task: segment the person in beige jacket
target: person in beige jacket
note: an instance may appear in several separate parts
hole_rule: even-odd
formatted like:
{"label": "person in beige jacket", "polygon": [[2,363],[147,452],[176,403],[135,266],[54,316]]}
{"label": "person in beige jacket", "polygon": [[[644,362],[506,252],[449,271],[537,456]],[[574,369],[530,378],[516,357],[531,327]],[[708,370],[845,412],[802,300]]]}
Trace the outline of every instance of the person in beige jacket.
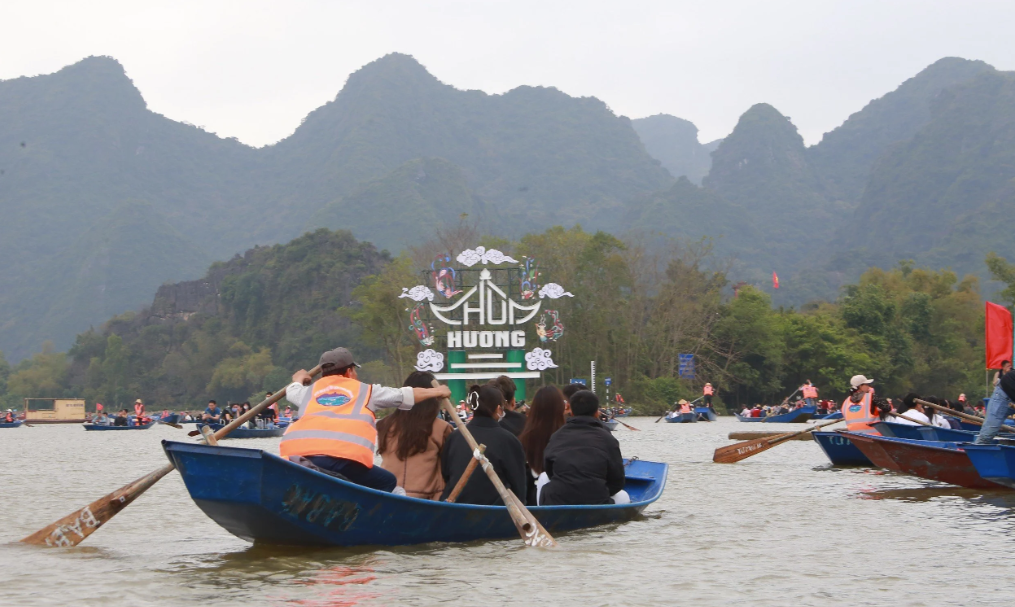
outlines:
{"label": "person in beige jacket", "polygon": [[[445,486],[441,471],[441,455],[445,441],[454,428],[438,416],[440,405],[438,399],[429,399],[415,404],[412,409],[395,411],[377,422],[378,440],[378,451],[382,458],[381,467],[395,475],[398,485],[410,497],[432,500],[438,500]],[[424,388],[432,387],[434,376],[429,373],[416,371],[409,375],[403,385],[407,387]]]}

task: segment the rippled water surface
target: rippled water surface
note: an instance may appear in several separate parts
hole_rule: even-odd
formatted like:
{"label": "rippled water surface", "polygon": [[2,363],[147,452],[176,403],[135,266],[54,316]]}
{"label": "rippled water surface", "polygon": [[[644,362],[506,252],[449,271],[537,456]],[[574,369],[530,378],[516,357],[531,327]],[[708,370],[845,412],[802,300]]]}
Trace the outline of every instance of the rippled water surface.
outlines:
{"label": "rippled water surface", "polygon": [[[654,417],[625,420],[643,431],[617,430],[624,455],[669,463],[667,491],[638,521],[559,535],[560,551],[531,550],[512,540],[409,547],[311,550],[253,547],[218,527],[193,504],[174,471],[76,549],[26,547],[15,541],[165,463],[160,439],[188,440],[184,431],[162,426],[139,432],[86,432],[78,426],[43,426],[0,430],[0,605],[298,605],[311,606],[456,604],[461,605],[730,605],[883,605],[998,604],[1012,596],[1006,580],[1015,579],[1014,494],[966,490],[876,471],[831,468],[815,442],[791,442],[734,465],[712,464],[712,453],[732,430],[758,429],[728,418],[715,423],[653,424]],[[228,445],[277,450],[277,439],[228,441]]]}

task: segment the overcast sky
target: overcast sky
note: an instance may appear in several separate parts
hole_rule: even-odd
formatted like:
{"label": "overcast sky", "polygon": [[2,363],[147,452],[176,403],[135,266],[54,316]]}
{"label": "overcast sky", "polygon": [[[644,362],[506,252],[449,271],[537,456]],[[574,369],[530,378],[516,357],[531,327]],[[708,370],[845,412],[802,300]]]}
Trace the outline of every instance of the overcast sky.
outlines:
{"label": "overcast sky", "polygon": [[391,51],[412,54],[441,80],[456,87],[500,93],[520,85],[555,86],[570,95],[602,98],[616,113],[635,118],[664,112],[694,121],[703,142],[727,135],[750,105],[766,101],[791,118],[810,145],[872,99],[890,91],[935,60],[949,55],[983,60],[1003,70],[1015,69],[1015,1],[828,1],[682,2],[673,0],[608,2],[490,1],[296,1],[191,2],[103,1],[44,2],[6,2],[0,20],[0,79],[53,72],[88,55],[109,55],[119,60],[154,111],[260,147],[288,136],[307,113],[334,97],[350,73]]}

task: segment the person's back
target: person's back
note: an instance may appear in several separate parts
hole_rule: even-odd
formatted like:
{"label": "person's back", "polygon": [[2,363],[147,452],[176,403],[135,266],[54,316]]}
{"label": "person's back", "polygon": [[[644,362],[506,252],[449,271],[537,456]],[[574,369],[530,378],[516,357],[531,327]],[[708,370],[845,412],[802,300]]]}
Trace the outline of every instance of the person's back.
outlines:
{"label": "person's back", "polygon": [[[411,410],[398,410],[377,422],[378,440],[378,451],[382,458],[382,467],[393,474],[408,496],[423,499],[434,500],[439,497],[445,486],[441,468],[441,455],[445,443],[452,430],[451,425],[437,416],[441,402],[435,398],[415,404]],[[425,388],[432,386],[433,374],[418,371],[410,374],[403,386]]]}
{"label": "person's back", "polygon": [[[523,504],[526,500],[527,488],[525,473],[525,458],[521,443],[513,434],[499,425],[496,419],[503,412],[503,392],[490,385],[481,386],[473,385],[469,393],[469,405],[474,411],[473,420],[466,425],[477,443],[487,446],[484,454],[505,486],[514,493]],[[454,489],[469,463],[473,458],[473,451],[461,432],[450,433],[445,443],[441,464],[442,472],[446,485],[440,499],[445,500]],[[502,500],[488,477],[481,469],[476,469],[457,498],[456,503],[483,505],[503,505]]]}
{"label": "person's back", "polygon": [[126,415],[118,415],[114,421],[113,425],[118,426],[128,426],[128,419]]}
{"label": "person's back", "polygon": [[580,391],[571,398],[570,406],[574,416],[552,436],[545,450],[544,469],[550,481],[540,490],[539,505],[562,505],[607,504],[614,500],[610,498],[622,491],[625,483],[625,471],[619,444],[603,423],[594,417],[598,407],[598,398],[589,391]]}

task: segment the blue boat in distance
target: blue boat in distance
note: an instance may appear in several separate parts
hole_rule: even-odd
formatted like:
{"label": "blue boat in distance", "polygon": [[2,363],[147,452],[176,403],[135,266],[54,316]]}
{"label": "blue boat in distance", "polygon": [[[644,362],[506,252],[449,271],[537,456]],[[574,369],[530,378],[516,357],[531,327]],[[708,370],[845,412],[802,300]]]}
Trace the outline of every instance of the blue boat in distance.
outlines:
{"label": "blue boat in distance", "polygon": [[710,422],[717,421],[718,418],[715,412],[709,407],[705,406],[695,407],[694,411],[697,421]]}
{"label": "blue boat in distance", "polygon": [[799,409],[794,410],[784,414],[774,415],[766,417],[746,417],[736,414],[737,419],[742,422],[757,422],[780,423],[803,423],[811,419],[816,411],[816,406],[806,406]]}
{"label": "blue boat in distance", "polygon": [[843,436],[838,432],[813,431],[812,434],[814,439],[833,465],[840,466],[865,466],[874,467],[873,463],[847,438]]}
{"label": "blue boat in distance", "polygon": [[0,423],[0,428],[16,428],[21,426],[24,420],[17,420],[9,423],[5,422]]}
{"label": "blue boat in distance", "polygon": [[665,417],[666,422],[671,423],[695,423],[698,421],[696,413],[693,412],[685,413],[672,412]]}
{"label": "blue boat in distance", "polygon": [[819,420],[827,420],[842,419],[843,417],[841,411],[834,411],[836,412],[812,416],[812,419]]}
{"label": "blue boat in distance", "polygon": [[154,422],[150,422],[142,425],[135,425],[121,426],[97,424],[83,424],[84,429],[87,431],[113,431],[136,430],[146,430],[156,423]]}
{"label": "blue boat in distance", "polygon": [[[405,545],[433,542],[456,542],[517,537],[519,533],[505,507],[448,503],[401,496],[360,486],[297,464],[261,450],[163,441],[164,451],[180,473],[193,501],[215,522],[238,537],[256,543],[311,546]],[[667,464],[628,459],[625,488],[631,499],[631,504],[530,507],[530,511],[551,534],[634,519],[663,493],[668,470]]]}

